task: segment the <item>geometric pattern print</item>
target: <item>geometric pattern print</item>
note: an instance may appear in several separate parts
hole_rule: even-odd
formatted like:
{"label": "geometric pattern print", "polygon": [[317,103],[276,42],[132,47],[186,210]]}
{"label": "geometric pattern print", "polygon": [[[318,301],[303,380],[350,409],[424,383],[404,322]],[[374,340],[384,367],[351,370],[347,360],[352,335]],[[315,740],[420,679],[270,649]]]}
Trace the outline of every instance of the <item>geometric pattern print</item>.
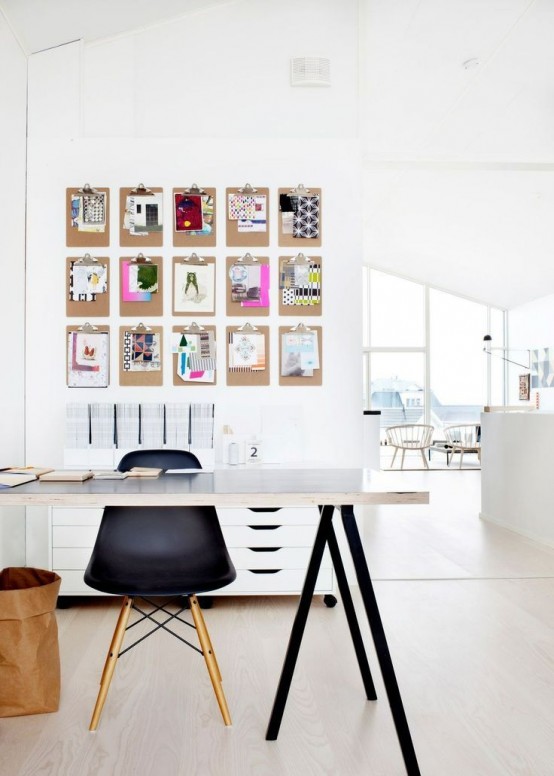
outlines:
{"label": "geometric pattern print", "polygon": [[554,348],[542,348],[540,349],[531,351],[531,388],[536,389],[543,387],[554,387]]}
{"label": "geometric pattern print", "polygon": [[131,368],[131,344],[132,332],[128,331],[124,331],[123,357],[123,370],[128,372]]}
{"label": "geometric pattern print", "polygon": [[293,217],[293,238],[317,238],[319,235],[319,195],[312,195],[310,196],[298,196],[298,205]]}
{"label": "geometric pattern print", "polygon": [[300,267],[296,267],[289,265],[284,265],[281,275],[281,284],[282,304],[286,306],[300,306],[317,305],[321,303],[321,267],[319,264],[310,263],[307,276],[303,271],[302,278],[305,281],[299,284],[298,279]]}

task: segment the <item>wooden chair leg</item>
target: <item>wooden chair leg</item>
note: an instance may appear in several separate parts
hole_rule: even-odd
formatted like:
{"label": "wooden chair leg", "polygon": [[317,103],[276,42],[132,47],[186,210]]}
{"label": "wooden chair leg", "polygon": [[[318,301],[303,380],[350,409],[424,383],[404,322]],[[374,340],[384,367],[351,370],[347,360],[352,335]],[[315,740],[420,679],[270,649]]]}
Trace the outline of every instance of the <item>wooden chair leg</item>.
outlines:
{"label": "wooden chair leg", "polygon": [[428,465],[424,450],[420,448],[420,452],[426,469],[429,469],[429,465]]}
{"label": "wooden chair leg", "polygon": [[196,595],[189,596],[191,612],[197,632],[199,640],[216,698],[226,726],[232,725],[230,714],[222,686],[221,676],[216,658],[200,607]]}
{"label": "wooden chair leg", "polygon": [[401,458],[401,462],[400,469],[403,469],[404,460],[405,452],[405,448],[402,448]]}
{"label": "wooden chair leg", "polygon": [[89,727],[89,731],[96,731],[115,668],[124,637],[132,606],[132,598],[125,597],[122,605],[105,664],[101,679],[99,692]]}
{"label": "wooden chair leg", "polygon": [[390,467],[393,468],[395,459],[398,451],[398,447],[395,447],[393,456]]}
{"label": "wooden chair leg", "polygon": [[464,449],[462,447],[460,450],[460,458],[459,469],[463,468],[462,467],[463,457],[464,453]]}

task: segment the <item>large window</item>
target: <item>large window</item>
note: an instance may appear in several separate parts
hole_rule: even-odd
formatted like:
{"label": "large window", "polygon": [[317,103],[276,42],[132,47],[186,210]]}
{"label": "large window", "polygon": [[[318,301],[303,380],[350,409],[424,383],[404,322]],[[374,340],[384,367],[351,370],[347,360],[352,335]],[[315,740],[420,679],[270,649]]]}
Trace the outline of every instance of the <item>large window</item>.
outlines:
{"label": "large window", "polygon": [[504,342],[504,312],[496,308],[377,270],[364,267],[364,355],[364,403],[366,408],[381,410],[381,423],[383,427],[401,423],[431,423],[439,431],[445,425],[477,421],[484,403],[502,404],[504,392],[504,374],[502,368],[485,357],[483,350],[483,336],[489,332],[501,347]]}

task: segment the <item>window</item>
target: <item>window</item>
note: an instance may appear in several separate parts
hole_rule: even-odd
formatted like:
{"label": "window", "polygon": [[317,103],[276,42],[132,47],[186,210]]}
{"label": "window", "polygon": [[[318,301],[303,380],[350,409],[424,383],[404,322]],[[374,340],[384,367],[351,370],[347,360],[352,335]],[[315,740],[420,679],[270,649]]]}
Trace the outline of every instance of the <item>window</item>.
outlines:
{"label": "window", "polygon": [[399,423],[431,423],[438,431],[445,425],[477,421],[485,403],[502,404],[504,393],[504,372],[501,365],[490,363],[483,354],[483,336],[489,332],[497,345],[503,346],[505,312],[472,300],[365,266],[363,270],[364,289],[363,302],[363,383],[364,409],[381,409],[381,426],[385,427]]}

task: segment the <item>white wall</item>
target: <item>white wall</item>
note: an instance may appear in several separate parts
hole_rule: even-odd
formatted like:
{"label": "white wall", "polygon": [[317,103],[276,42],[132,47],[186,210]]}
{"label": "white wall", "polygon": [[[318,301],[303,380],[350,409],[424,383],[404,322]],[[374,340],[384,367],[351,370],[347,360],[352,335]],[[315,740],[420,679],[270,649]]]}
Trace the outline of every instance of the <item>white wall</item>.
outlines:
{"label": "white wall", "polygon": [[[356,2],[324,5],[313,0],[300,4],[286,1],[277,5],[244,2],[135,35],[89,47],[73,44],[31,56],[29,81],[28,308],[27,362],[28,366],[27,438],[29,455],[37,462],[62,464],[64,407],[69,401],[215,401],[217,429],[227,423],[249,432],[259,430],[263,413],[300,414],[306,433],[297,456],[305,460],[340,461],[341,466],[361,464],[361,219],[358,141],[352,138],[356,131]],[[211,387],[173,387],[170,358],[165,358],[164,385],[159,389],[118,387],[117,327],[130,319],[119,319],[117,270],[112,273],[111,316],[103,321],[112,327],[111,386],[103,390],[68,389],[65,384],[65,325],[69,322],[65,317],[65,258],[76,252],[65,247],[65,187],[85,184],[110,186],[112,197],[111,247],[95,253],[109,256],[115,270],[120,256],[131,254],[118,246],[118,190],[120,186],[162,186],[165,192],[194,182],[218,188],[218,247],[205,252],[217,258],[218,385]],[[272,274],[270,326],[271,384],[269,388],[228,388],[225,383],[224,326],[238,321],[225,318],[224,300],[224,258],[241,251],[225,248],[224,188],[247,183],[270,186],[271,245],[257,253],[271,257]],[[277,316],[277,257],[291,252],[276,245],[277,188],[299,184],[323,187],[323,247],[311,252],[324,258],[323,327],[323,388],[279,388],[277,326],[297,323],[297,319]],[[289,56],[320,53],[332,58],[333,86],[329,89],[291,89],[288,83]],[[169,328],[184,321],[171,318],[170,258],[184,252],[171,246],[171,229],[166,228],[163,248],[151,252],[164,258],[165,281],[164,317],[151,322]]]}
{"label": "white wall", "polygon": [[[25,271],[25,181],[26,87],[27,73],[26,58],[0,9],[0,104],[3,110],[0,124],[0,212],[2,216],[2,227],[0,231],[0,264],[3,281],[0,285],[0,325],[6,336],[4,355],[0,372],[0,404],[2,411],[0,426],[0,466],[23,464],[25,456],[24,441],[24,339],[25,321],[24,317],[25,297],[24,275]],[[19,510],[4,509],[0,522],[0,566],[22,562],[22,546],[23,524]]]}

